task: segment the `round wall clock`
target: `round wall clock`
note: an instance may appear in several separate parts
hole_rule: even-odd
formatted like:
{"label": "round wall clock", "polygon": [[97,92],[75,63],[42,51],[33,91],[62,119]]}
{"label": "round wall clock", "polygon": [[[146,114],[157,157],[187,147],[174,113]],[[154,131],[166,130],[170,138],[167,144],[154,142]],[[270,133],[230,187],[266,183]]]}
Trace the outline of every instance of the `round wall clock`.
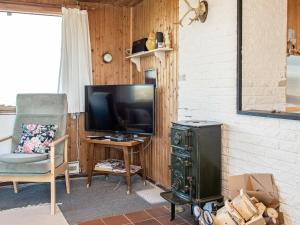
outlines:
{"label": "round wall clock", "polygon": [[103,54],[102,59],[103,57],[103,62],[106,63],[111,63],[113,59],[112,54],[107,52]]}

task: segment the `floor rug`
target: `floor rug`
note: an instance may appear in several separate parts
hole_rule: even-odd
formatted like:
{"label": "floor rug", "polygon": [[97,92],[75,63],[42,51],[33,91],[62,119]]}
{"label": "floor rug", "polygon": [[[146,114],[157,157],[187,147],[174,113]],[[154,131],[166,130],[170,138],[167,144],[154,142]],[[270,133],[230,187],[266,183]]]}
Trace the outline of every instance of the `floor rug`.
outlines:
{"label": "floor rug", "polygon": [[151,188],[144,190],[137,191],[136,194],[138,195],[146,201],[151,204],[154,204],[167,203],[160,195],[161,192],[165,192],[162,189],[156,186],[149,182],[147,182],[147,186],[148,184]]}
{"label": "floor rug", "polygon": [[[57,201],[60,208],[68,223],[72,225],[84,221],[105,216],[112,216],[153,207],[154,206],[135,193],[143,190],[152,189],[151,185],[144,186],[143,181],[139,176],[132,177],[132,194],[126,195],[127,185],[124,177],[110,176],[107,180],[103,175],[94,177],[90,188],[86,188],[86,178],[72,179],[71,182],[71,195],[66,194],[64,181],[57,181]],[[20,186],[18,195],[14,193],[12,187],[0,187],[0,210],[24,207],[31,205],[37,205],[50,202],[50,184],[29,184]]]}
{"label": "floor rug", "polygon": [[31,206],[19,208],[0,211],[0,223],[4,225],[31,225],[35,224],[40,225],[69,225],[59,208],[57,208],[56,212],[57,213],[53,216],[50,215],[50,204],[42,204],[44,205]]}

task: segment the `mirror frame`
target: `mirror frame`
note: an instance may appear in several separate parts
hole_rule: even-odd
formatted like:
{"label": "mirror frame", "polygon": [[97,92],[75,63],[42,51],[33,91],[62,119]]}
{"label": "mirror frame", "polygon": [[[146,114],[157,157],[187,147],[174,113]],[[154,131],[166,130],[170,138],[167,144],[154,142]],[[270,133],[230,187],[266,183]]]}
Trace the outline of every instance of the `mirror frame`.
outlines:
{"label": "mirror frame", "polygon": [[243,72],[242,59],[243,33],[243,6],[242,1],[244,0],[237,0],[237,114],[244,115],[275,118],[284,119],[296,120],[300,120],[300,113],[277,112],[264,111],[260,110],[251,110],[243,111],[242,108],[242,76]]}

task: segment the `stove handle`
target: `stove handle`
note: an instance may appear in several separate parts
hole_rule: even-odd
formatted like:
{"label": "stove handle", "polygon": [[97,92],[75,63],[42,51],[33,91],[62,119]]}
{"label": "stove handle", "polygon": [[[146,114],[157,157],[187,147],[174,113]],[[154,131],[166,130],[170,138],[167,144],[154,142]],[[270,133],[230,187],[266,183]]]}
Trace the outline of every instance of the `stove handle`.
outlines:
{"label": "stove handle", "polygon": [[[179,158],[177,158],[177,159],[181,165],[186,166],[184,167],[188,167],[192,166],[192,162],[190,160]],[[171,167],[169,164],[169,169]]]}
{"label": "stove handle", "polygon": [[192,149],[192,146],[186,145],[184,147],[186,151],[190,151],[191,153]]}
{"label": "stove handle", "polygon": [[177,145],[181,142],[182,138],[180,134],[176,132],[174,136],[174,143]]}

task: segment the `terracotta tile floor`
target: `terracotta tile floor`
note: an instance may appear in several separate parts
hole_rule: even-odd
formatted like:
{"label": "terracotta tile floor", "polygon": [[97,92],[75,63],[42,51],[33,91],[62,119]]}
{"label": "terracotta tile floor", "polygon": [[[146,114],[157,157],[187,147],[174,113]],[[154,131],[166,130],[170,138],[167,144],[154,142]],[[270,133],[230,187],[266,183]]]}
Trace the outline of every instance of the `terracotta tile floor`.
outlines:
{"label": "terracotta tile floor", "polygon": [[131,224],[138,225],[192,225],[194,224],[192,216],[190,215],[190,211],[189,207],[185,207],[185,211],[181,213],[176,213],[176,218],[174,221],[170,221],[170,210],[168,206],[164,206],[157,208],[153,208],[140,211],[111,217],[100,218],[96,220],[81,223],[80,225],[127,225]]}

